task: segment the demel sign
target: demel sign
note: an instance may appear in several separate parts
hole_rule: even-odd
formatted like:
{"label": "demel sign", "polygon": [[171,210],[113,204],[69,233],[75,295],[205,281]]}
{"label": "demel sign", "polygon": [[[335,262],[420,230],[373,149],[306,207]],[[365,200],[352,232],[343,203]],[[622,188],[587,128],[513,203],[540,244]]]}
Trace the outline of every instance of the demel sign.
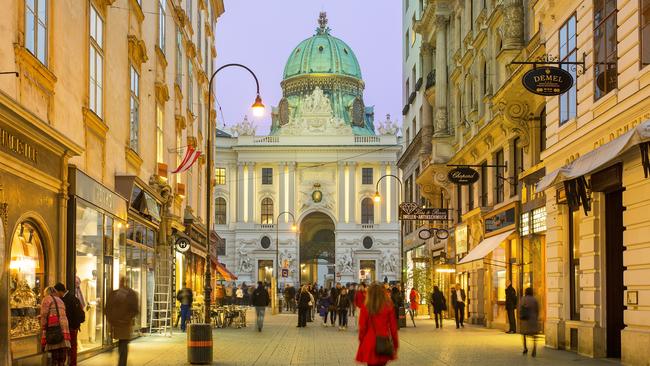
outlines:
{"label": "demel sign", "polygon": [[449,171],[448,176],[449,181],[455,184],[462,185],[469,185],[475,183],[479,178],[479,172],[471,168],[467,167],[458,167]]}
{"label": "demel sign", "polygon": [[522,82],[523,86],[532,93],[544,96],[553,96],[560,95],[566,92],[572,87],[574,82],[573,77],[568,71],[558,67],[548,66],[535,68],[527,72],[523,75]]}

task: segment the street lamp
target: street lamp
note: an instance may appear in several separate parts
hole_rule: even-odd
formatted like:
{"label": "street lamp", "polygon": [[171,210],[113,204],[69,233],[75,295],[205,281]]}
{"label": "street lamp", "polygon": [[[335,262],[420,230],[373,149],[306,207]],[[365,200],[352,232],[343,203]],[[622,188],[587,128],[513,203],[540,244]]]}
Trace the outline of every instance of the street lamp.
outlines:
{"label": "street lamp", "polygon": [[287,214],[291,217],[292,222],[291,229],[293,232],[297,232],[297,227],[295,223],[295,216],[290,211],[284,211],[279,213],[276,219],[276,256],[275,267],[275,286],[272,286],[273,299],[272,304],[272,313],[277,315],[277,297],[279,278],[279,220],[282,215]]}
{"label": "street lamp", "polygon": [[213,82],[217,73],[226,68],[231,67],[238,67],[247,70],[254,78],[256,85],[256,97],[252,107],[254,116],[263,116],[265,107],[260,96],[260,90],[258,78],[251,69],[241,64],[235,63],[231,63],[219,67],[211,76],[209,81],[208,108],[207,152],[206,197],[206,227],[207,233],[206,248],[204,290],[205,312],[205,323],[210,325],[210,314],[211,294],[212,290],[211,285],[210,244],[211,218],[212,194],[213,160],[212,156],[213,150],[213,127],[211,115],[212,113],[212,102]]}
{"label": "street lamp", "polygon": [[[405,270],[404,255],[403,250],[404,252],[403,233],[403,221],[400,221],[400,254],[401,272],[401,276],[400,281],[401,279],[403,295],[405,295]],[[379,184],[384,178],[391,177],[396,179],[400,186],[400,193],[403,189],[403,184],[401,180],[398,176],[391,174],[387,174],[379,178],[376,184],[376,191],[374,196],[374,200],[377,204],[381,202],[381,196],[379,192]]]}

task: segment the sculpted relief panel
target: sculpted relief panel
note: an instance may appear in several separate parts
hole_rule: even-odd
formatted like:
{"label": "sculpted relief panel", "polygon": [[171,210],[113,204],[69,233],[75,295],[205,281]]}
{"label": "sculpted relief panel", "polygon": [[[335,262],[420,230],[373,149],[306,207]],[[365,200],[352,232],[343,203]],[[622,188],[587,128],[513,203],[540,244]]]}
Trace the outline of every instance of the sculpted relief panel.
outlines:
{"label": "sculpted relief panel", "polygon": [[283,125],[277,134],[282,135],[296,135],[300,136],[309,135],[322,135],[326,136],[347,135],[352,135],[352,129],[340,118],[334,116],[330,100],[319,87],[316,87],[310,95],[302,100],[302,104],[298,106],[297,115],[288,117],[288,122],[280,121]]}

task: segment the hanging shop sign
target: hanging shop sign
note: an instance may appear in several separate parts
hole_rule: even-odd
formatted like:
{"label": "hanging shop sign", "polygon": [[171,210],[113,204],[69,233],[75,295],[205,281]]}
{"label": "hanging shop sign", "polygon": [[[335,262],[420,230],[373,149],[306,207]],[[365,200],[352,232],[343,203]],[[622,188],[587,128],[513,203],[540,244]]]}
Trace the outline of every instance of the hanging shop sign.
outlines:
{"label": "hanging shop sign", "polygon": [[479,172],[469,167],[456,167],[448,172],[448,177],[449,181],[455,184],[462,185],[469,185],[475,183],[480,178]]}
{"label": "hanging shop sign", "polygon": [[551,66],[540,67],[527,71],[522,78],[522,84],[526,89],[535,94],[545,96],[554,96],[563,94],[569,90],[573,85],[574,82],[573,77],[569,72],[559,67]]}
{"label": "hanging shop sign", "polygon": [[485,233],[488,237],[490,233],[502,232],[508,229],[516,228],[516,208],[517,207],[513,206],[509,208],[495,213],[486,215],[484,219],[485,225]]}
{"label": "hanging shop sign", "polygon": [[178,237],[175,243],[176,250],[182,253],[183,253],[187,252],[190,248],[190,240],[184,237]]}
{"label": "hanging shop sign", "polygon": [[448,210],[440,208],[425,208],[419,207],[418,203],[412,202],[405,202],[399,205],[399,211],[398,220],[418,220],[441,221],[448,221]]}
{"label": "hanging shop sign", "polygon": [[429,239],[434,236],[439,239],[442,240],[449,238],[449,234],[448,230],[444,229],[436,228],[432,228],[430,229],[423,229],[419,231],[418,235],[420,239],[425,240]]}
{"label": "hanging shop sign", "polygon": [[468,249],[468,227],[465,223],[457,226],[455,230],[455,234],[456,254],[458,255],[462,254],[467,253]]}

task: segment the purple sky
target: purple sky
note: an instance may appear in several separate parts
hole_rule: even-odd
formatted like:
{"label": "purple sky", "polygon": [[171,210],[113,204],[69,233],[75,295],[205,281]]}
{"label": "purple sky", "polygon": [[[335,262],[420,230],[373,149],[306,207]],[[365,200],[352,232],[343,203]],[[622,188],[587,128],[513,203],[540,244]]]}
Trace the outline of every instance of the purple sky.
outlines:
{"label": "purple sky", "polygon": [[401,120],[401,55],[401,15],[402,1],[390,0],[225,0],[225,12],[218,20],[216,30],[217,66],[232,62],[244,64],[252,69],[260,80],[261,94],[267,109],[264,118],[254,119],[250,111],[255,95],[254,81],[246,71],[232,68],[220,72],[215,82],[217,97],[224,115],[218,114],[218,125],[222,126],[224,117],[228,126],[240,122],[245,114],[258,125],[258,135],[267,134],[270,124],[271,107],[277,105],[282,95],[280,84],[285,63],[290,53],[298,43],[314,34],[319,13],[323,10],[327,12],[332,35],[343,40],[353,49],[358,59],[366,85],[364,100],[366,104],[375,106],[375,123],[383,121],[386,113],[390,113],[393,120]]}

